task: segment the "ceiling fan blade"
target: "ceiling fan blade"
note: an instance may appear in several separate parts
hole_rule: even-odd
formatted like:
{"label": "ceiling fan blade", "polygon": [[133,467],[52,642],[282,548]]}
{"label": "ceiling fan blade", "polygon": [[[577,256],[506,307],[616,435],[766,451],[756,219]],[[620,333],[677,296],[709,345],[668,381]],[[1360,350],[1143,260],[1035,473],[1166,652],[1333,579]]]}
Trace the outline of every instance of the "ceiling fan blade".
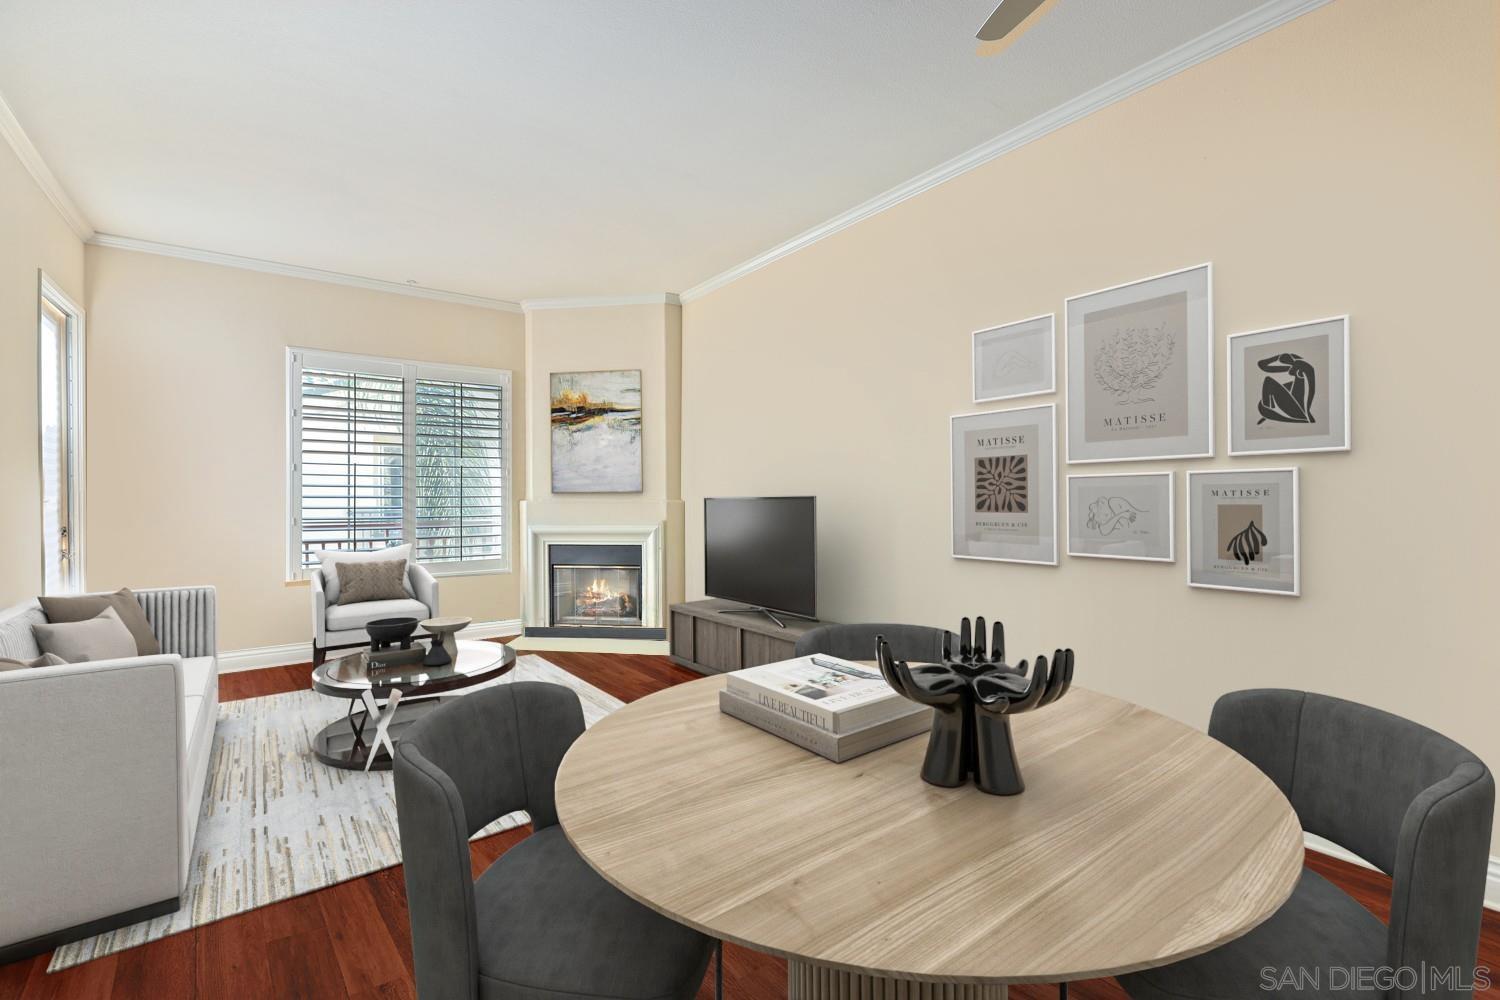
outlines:
{"label": "ceiling fan blade", "polygon": [[979,50],[982,55],[993,55],[1012,44],[1035,19],[1053,4],[1056,0],[1002,0],[975,36],[982,44]]}

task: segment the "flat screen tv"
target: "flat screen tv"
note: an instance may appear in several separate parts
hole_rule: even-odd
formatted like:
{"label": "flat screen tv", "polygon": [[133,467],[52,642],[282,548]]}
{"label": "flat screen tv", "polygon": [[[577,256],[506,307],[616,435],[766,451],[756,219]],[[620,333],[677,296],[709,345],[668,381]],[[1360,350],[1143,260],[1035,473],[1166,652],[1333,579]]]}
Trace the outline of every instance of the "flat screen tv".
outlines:
{"label": "flat screen tv", "polygon": [[816,523],[816,497],[806,497],[709,498],[705,499],[705,587],[706,595],[805,618],[816,617],[815,535]]}

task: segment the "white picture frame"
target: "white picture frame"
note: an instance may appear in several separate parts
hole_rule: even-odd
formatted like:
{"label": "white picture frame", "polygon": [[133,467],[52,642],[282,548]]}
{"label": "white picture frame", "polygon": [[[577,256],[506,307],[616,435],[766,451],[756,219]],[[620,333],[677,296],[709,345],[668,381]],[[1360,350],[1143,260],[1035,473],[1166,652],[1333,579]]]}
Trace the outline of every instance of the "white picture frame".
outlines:
{"label": "white picture frame", "polygon": [[980,404],[1054,393],[1056,389],[1056,333],[1055,312],[974,331],[971,335],[971,370],[973,401]]}
{"label": "white picture frame", "polygon": [[1052,403],[950,416],[950,554],[956,558],[1056,566],[1058,562],[1056,407]]}
{"label": "white picture frame", "polygon": [[[1346,314],[1233,334],[1226,338],[1226,423],[1230,456],[1351,451],[1352,447],[1352,415],[1349,336],[1349,318]],[[1282,353],[1281,357],[1293,359],[1261,376],[1247,370],[1246,359],[1257,349],[1289,344],[1301,352]],[[1258,378],[1263,386],[1253,399],[1249,382]],[[1263,414],[1256,424],[1249,423],[1254,411]],[[1322,415],[1323,433],[1317,433],[1317,415]],[[1280,435],[1269,432],[1277,426],[1288,432]],[[1268,417],[1274,422],[1271,429],[1262,430]],[[1277,372],[1289,377],[1286,382],[1276,379]],[[1321,338],[1326,343],[1320,348],[1315,342]],[[1305,373],[1296,369],[1298,365],[1307,367]]]}
{"label": "white picture frame", "polygon": [[[1298,467],[1192,470],[1187,473],[1187,575],[1189,587],[1297,597],[1301,594],[1300,508],[1300,471]],[[1221,508],[1260,505],[1263,515],[1267,495],[1244,496],[1244,491],[1274,485],[1277,516],[1263,516],[1255,551],[1228,558],[1235,550],[1221,544],[1226,537],[1232,540],[1246,534],[1254,524],[1234,533],[1239,523],[1221,524],[1219,514]],[[1204,547],[1209,524],[1214,538],[1214,559],[1208,559]],[[1217,487],[1233,491],[1233,495],[1210,498],[1203,492]],[[1267,571],[1264,565],[1273,559],[1282,562],[1278,572]],[[1214,519],[1207,518],[1205,501],[1214,501]],[[1265,579],[1261,586],[1253,585],[1258,575]]]}
{"label": "white picture frame", "polygon": [[1175,472],[1072,474],[1066,476],[1067,511],[1066,518],[1066,552],[1071,557],[1170,563],[1175,562]]}
{"label": "white picture frame", "polygon": [[[1065,385],[1068,400],[1065,441],[1067,464],[1206,458],[1214,455],[1214,323],[1212,262],[1206,262],[1066,298],[1064,307]],[[1119,364],[1103,363],[1113,357]]]}

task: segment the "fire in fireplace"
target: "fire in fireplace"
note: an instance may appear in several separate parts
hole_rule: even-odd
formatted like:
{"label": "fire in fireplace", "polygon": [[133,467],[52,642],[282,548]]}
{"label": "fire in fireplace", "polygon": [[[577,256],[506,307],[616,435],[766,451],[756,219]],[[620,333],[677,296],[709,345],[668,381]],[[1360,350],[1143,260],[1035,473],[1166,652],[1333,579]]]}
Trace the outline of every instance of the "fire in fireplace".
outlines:
{"label": "fire in fireplace", "polygon": [[642,625],[640,549],[634,546],[552,546],[550,553],[550,625],[555,626],[609,626],[638,628]]}

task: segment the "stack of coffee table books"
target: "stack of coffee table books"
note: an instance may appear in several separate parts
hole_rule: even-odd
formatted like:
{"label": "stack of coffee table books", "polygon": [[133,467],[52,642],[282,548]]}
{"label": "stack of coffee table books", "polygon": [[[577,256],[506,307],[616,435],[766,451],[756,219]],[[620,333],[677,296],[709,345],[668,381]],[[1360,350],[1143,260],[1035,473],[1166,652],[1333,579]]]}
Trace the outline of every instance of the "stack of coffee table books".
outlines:
{"label": "stack of coffee table books", "polygon": [[890,687],[873,666],[819,654],[731,672],[719,696],[720,711],[837,763],[929,730],[932,710],[907,700]]}

